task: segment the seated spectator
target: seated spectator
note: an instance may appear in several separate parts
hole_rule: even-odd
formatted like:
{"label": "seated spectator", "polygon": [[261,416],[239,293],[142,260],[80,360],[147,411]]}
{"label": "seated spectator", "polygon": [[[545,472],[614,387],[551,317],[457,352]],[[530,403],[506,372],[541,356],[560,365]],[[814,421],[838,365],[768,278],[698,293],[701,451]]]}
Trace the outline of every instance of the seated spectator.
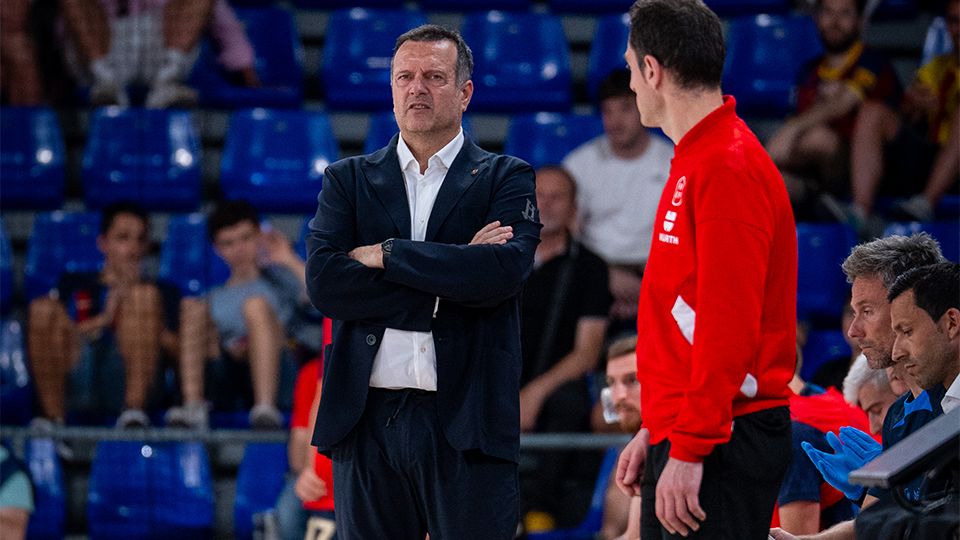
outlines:
{"label": "seated spectator", "polygon": [[77,81],[91,85],[90,100],[92,106],[130,105],[125,86],[133,82],[150,86],[145,103],[147,108],[188,107],[196,105],[198,96],[195,90],[184,85],[199,54],[199,43],[204,31],[210,30],[221,50],[219,60],[222,66],[245,85],[254,87],[260,85],[254,66],[254,52],[241,24],[227,0],[62,0],[61,4],[67,27],[66,61]]}
{"label": "seated spectator", "polygon": [[[896,195],[915,195],[907,200],[898,202],[894,209],[896,218],[918,221],[934,221],[934,209],[946,192],[956,184],[960,170],[960,68],[956,53],[950,53],[934,58],[919,69],[896,110],[887,103],[873,102],[864,105],[853,138],[851,153],[851,175],[854,203],[869,213],[876,193],[882,182],[893,183]],[[960,0],[949,0],[946,7],[947,28],[955,51],[960,39]],[[916,194],[920,179],[924,179],[923,192]]]}
{"label": "seated spectator", "polygon": [[43,100],[42,84],[35,43],[35,37],[31,31],[31,10],[35,0],[1,0],[0,5],[0,71],[4,75],[0,81],[0,89],[5,99],[4,103],[15,106],[38,106]]}
{"label": "seated spectator", "polygon": [[148,278],[142,274],[141,264],[148,247],[149,216],[145,210],[133,203],[119,202],[105,208],[102,213],[101,233],[97,239],[97,246],[104,256],[103,271],[62,274],[56,291],[49,296],[36,298],[29,306],[28,345],[35,385],[42,416],[35,418],[31,425],[52,428],[53,423],[63,425],[68,408],[82,413],[106,415],[118,414],[117,427],[146,427],[150,422],[145,412],[162,358],[176,358],[178,354],[178,305],[180,294],[176,286]]}
{"label": "seated spectator", "polygon": [[25,539],[30,516],[34,510],[34,491],[27,467],[12,456],[6,445],[0,445],[0,538],[7,540],[21,540]]}
{"label": "seated spectator", "polygon": [[[603,346],[610,300],[607,284],[607,270],[604,261],[572,237],[571,230],[576,214],[577,185],[569,175],[560,167],[544,167],[537,172],[537,201],[542,228],[535,258],[535,267],[528,279],[523,294],[521,326],[523,360],[520,397],[520,423],[522,432],[586,432],[590,430],[590,414],[592,406],[586,375],[595,368]],[[578,462],[576,452],[545,452],[540,455],[533,485],[527,491],[527,510],[552,514],[560,510],[553,504],[564,477]]]}
{"label": "seated spectator", "polygon": [[[866,0],[817,0],[815,22],[825,53],[806,64],[798,75],[797,115],[789,119],[767,140],[767,150],[783,175],[798,219],[811,219],[807,207],[822,199],[821,192],[834,204],[827,205],[844,221],[851,220],[835,199],[846,199],[850,191],[848,182],[850,142],[861,106],[868,102],[885,102],[891,105],[900,97],[900,87],[891,63],[882,53],[864,45],[860,40]],[[851,211],[859,231],[865,226],[870,210],[855,205]]]}
{"label": "seated spectator", "polygon": [[657,206],[669,173],[673,150],[672,144],[662,137],[652,137],[641,121],[634,92],[630,89],[630,72],[625,69],[611,72],[599,85],[598,92],[604,134],[573,150],[563,161],[563,166],[573,177],[578,185],[579,231],[584,245],[599,255],[609,264],[610,288],[614,298],[611,314],[614,321],[624,321],[614,329],[635,331],[641,277],[650,249]]}
{"label": "seated spectator", "polygon": [[[614,410],[618,418],[616,421],[622,433],[636,434],[640,430],[641,420],[640,386],[636,371],[636,335],[619,339],[609,346],[607,353],[606,384],[609,389]],[[619,540],[635,540],[640,538],[640,497],[628,497],[621,492],[615,481],[615,474],[611,474],[606,491],[600,537]]]}
{"label": "seated spectator", "polygon": [[[209,378],[205,372],[209,369],[214,380],[208,380],[215,408],[233,408],[233,403],[249,401],[248,393],[223,379],[239,371],[252,386],[252,406],[249,417],[253,429],[282,429],[282,416],[277,406],[278,382],[282,355],[289,354],[286,337],[298,306],[306,301],[304,261],[296,255],[289,243],[275,232],[266,235],[261,230],[257,211],[246,201],[220,202],[208,219],[208,233],[216,252],[229,267],[229,277],[223,285],[211,289],[204,298],[185,298],[182,303],[181,379],[184,406],[169,409],[166,420],[167,425],[202,429],[208,427],[208,411],[205,399],[205,383]],[[262,264],[258,257],[258,250],[264,254]]]}
{"label": "seated spectator", "polygon": [[888,375],[892,368],[874,370],[869,367],[865,357],[860,354],[855,361],[842,385],[844,398],[851,406],[858,407],[866,413],[869,423],[869,432],[874,435],[881,435],[884,420],[889,409],[906,390],[907,386],[900,386],[895,390]]}

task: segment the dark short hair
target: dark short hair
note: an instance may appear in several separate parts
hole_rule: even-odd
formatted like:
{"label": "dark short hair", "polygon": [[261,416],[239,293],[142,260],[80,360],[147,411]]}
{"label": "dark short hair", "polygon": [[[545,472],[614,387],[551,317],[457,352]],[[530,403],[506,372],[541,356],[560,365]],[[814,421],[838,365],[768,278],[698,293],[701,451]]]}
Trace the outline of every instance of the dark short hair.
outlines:
{"label": "dark short hair", "polygon": [[608,99],[616,97],[628,97],[635,98],[635,93],[630,87],[630,71],[626,69],[616,69],[612,71],[599,83],[597,93],[599,103]]}
{"label": "dark short hair", "polygon": [[912,269],[898,277],[888,294],[888,301],[891,302],[905,292],[912,290],[914,294],[914,301],[917,307],[925,311],[935,323],[951,308],[960,310],[960,264],[953,262],[946,262]]}
{"label": "dark short hair", "polygon": [[397,38],[391,61],[391,75],[393,71],[393,65],[396,54],[402,44],[408,41],[415,42],[426,42],[449,41],[455,44],[457,51],[457,57],[455,66],[456,82],[459,87],[471,79],[474,64],[471,50],[457,31],[433,24],[426,24],[409,31]]}
{"label": "dark short hair", "polygon": [[841,266],[850,284],[858,277],[880,277],[885,288],[889,289],[900,275],[913,268],[945,262],[939,243],[924,231],[907,237],[896,235],[878,239],[855,246]]}
{"label": "dark short hair", "polygon": [[563,167],[559,165],[551,164],[543,166],[536,170],[536,175],[546,172],[553,172],[558,174],[568,182],[573,200],[575,203],[577,201],[578,189],[577,183],[573,176]]}
{"label": "dark short hair", "polygon": [[114,223],[118,215],[123,214],[133,215],[141,221],[145,229],[149,229],[149,214],[145,208],[131,201],[124,200],[115,202],[105,207],[101,213],[101,226],[100,230],[101,234],[106,235]]}
{"label": "dark short hair", "polygon": [[[863,16],[865,12],[867,4],[867,0],[855,0],[855,6],[858,16]],[[818,10],[822,8],[823,0],[816,0],[815,5],[815,9]]]}
{"label": "dark short hair", "polygon": [[219,202],[209,217],[207,223],[207,228],[208,236],[211,241],[215,241],[217,235],[221,230],[238,224],[244,221],[249,221],[259,228],[259,217],[258,213],[254,207],[244,200],[235,200]]}
{"label": "dark short hair", "polygon": [[636,59],[642,70],[644,56],[649,55],[656,59],[663,68],[671,74],[677,86],[684,90],[715,89],[720,87],[725,55],[725,44],[719,19],[701,0],[637,0],[630,10],[631,24],[628,42],[636,54]]}

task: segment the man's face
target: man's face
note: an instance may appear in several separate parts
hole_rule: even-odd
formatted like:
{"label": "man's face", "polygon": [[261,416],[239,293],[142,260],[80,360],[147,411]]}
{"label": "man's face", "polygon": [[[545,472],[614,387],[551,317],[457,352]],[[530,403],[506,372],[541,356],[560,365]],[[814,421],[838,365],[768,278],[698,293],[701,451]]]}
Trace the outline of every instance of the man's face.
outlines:
{"label": "man's face", "polygon": [[833,54],[839,54],[847,51],[859,38],[862,21],[857,12],[855,0],[823,0],[816,14],[815,21],[822,44],[827,52]]}
{"label": "man's face", "polygon": [[888,367],[893,361],[891,357],[894,339],[894,335],[890,323],[890,308],[886,299],[887,289],[879,276],[856,277],[853,284],[851,303],[854,313],[854,318],[848,330],[848,336],[856,341],[862,352],[867,358],[868,366],[872,369],[880,369]]}
{"label": "man's face", "polygon": [[883,422],[889,407],[896,401],[898,397],[889,387],[882,389],[878,389],[871,381],[862,385],[858,392],[858,399],[860,406],[866,413],[869,420],[871,433],[875,435],[882,431]]}
{"label": "man's face", "polygon": [[895,362],[885,370],[890,381],[891,390],[898,396],[900,396],[909,391],[911,391],[911,383],[914,382],[913,378],[908,374],[902,364]]}
{"label": "man's face", "polygon": [[577,207],[570,181],[560,172],[553,170],[546,170],[538,173],[536,180],[536,194],[540,220],[543,226],[542,233],[555,233],[563,230],[570,231],[576,215]]}
{"label": "man's face", "polygon": [[222,229],[216,233],[214,243],[215,251],[226,263],[232,269],[247,267],[257,264],[257,243],[260,233],[260,229],[258,225],[248,220],[246,220]]}
{"label": "man's face", "polygon": [[148,241],[146,225],[140,218],[133,214],[125,213],[119,213],[115,217],[109,229],[98,237],[97,242],[98,247],[105,257],[105,267],[128,276],[139,275],[141,262],[148,248]]}
{"label": "man's face", "polygon": [[947,318],[946,314],[938,321],[934,321],[927,312],[915,305],[914,291],[908,290],[897,297],[890,305],[891,323],[896,336],[892,352],[894,360],[898,363],[902,363],[908,373],[914,377],[921,388],[928,389],[946,381],[950,372],[954,370],[960,354],[960,349],[949,339],[943,323]]}
{"label": "man's face", "polygon": [[636,107],[640,115],[642,125],[649,127],[659,127],[654,118],[654,102],[651,90],[642,70],[642,66],[638,61],[637,54],[629,44],[624,55],[631,73],[630,82],[630,88],[636,93]]}
{"label": "man's face", "polygon": [[615,408],[615,412],[619,415],[621,430],[626,433],[635,433],[640,430],[641,420],[641,410],[640,385],[637,379],[636,368],[636,356],[632,353],[608,360],[606,375],[606,382],[611,391],[611,395]]}
{"label": "man's face", "polygon": [[420,134],[432,133],[455,136],[459,129],[463,113],[466,109],[472,95],[472,82],[468,81],[462,86],[457,85],[455,68],[457,53],[455,44],[447,40],[431,42],[404,42],[394,57],[391,78],[394,112],[401,133]]}
{"label": "man's face", "polygon": [[600,103],[601,117],[605,133],[614,149],[634,147],[642,139],[648,135],[642,124],[636,100],[633,96],[615,96],[606,99]]}

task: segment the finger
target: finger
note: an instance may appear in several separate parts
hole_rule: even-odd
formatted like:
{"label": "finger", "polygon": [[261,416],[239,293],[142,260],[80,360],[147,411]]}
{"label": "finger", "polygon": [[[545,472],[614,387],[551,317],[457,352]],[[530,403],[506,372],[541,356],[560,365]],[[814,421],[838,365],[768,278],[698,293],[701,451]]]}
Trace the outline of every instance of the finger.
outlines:
{"label": "finger", "polygon": [[667,500],[667,495],[662,493],[658,490],[655,501],[656,515],[661,524],[672,534],[676,534],[676,530],[672,526],[667,514],[667,508],[670,506]]}
{"label": "finger", "polygon": [[828,443],[834,450],[837,454],[843,453],[844,446],[837,436],[834,432],[831,431],[826,434],[826,439]]}
{"label": "finger", "polygon": [[803,449],[811,460],[815,463],[819,460],[825,459],[826,454],[818,449],[814,447],[807,441],[803,441],[801,445]]}
{"label": "finger", "polygon": [[[696,520],[690,512],[689,502],[688,499],[682,496],[677,496],[675,499],[675,508],[676,516],[674,520],[675,527],[681,535],[686,536],[692,530],[696,530],[699,526]],[[699,503],[695,503],[698,507]]]}
{"label": "finger", "polygon": [[493,222],[486,225],[479,231],[478,231],[477,235],[482,235],[486,233],[499,227],[500,223],[498,220]]}
{"label": "finger", "polygon": [[694,531],[698,530],[700,522],[706,519],[706,515],[699,503],[698,493],[694,492],[687,496],[687,508],[694,519],[695,520],[691,527]]}

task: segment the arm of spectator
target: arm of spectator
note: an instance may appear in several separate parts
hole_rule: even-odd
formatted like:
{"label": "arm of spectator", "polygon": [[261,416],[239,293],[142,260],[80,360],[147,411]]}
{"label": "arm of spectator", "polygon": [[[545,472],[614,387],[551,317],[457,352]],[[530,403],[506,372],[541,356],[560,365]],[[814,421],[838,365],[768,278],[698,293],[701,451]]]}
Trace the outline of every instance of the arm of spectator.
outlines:
{"label": "arm of spectator", "polygon": [[303,443],[303,456],[302,466],[294,488],[296,493],[300,499],[306,502],[315,501],[326,495],[328,488],[323,480],[319,478],[314,468],[314,461],[318,449],[309,442],[314,429],[322,390],[322,378],[317,383],[317,388],[309,416],[310,420],[305,433],[306,437]]}
{"label": "arm of spectator", "polygon": [[642,498],[638,496],[631,497],[627,531],[623,536],[625,540],[640,540],[641,536],[641,527],[640,523],[641,515]]}
{"label": "arm of spectator", "polygon": [[829,87],[828,95],[822,98],[798,115],[788,119],[780,130],[785,138],[794,143],[801,134],[812,127],[825,124],[842,117],[852,112],[864,101],[865,97],[851,86],[840,83],[835,83]]}
{"label": "arm of spectator", "polygon": [[917,123],[925,119],[927,115],[931,114],[937,111],[940,105],[937,93],[937,89],[932,87],[918,76],[904,94],[900,104],[900,111],[908,123]]}
{"label": "arm of spectator", "polygon": [[602,348],[608,321],[601,318],[582,318],[577,323],[574,349],[546,372],[528,383],[520,392],[521,431],[529,432],[534,429],[542,407],[546,400],[559,388],[566,383],[580,378],[596,367]]}
{"label": "arm of spectator", "polygon": [[820,518],[820,503],[817,501],[803,501],[797,500],[778,507],[779,518],[782,529],[796,535],[813,534],[819,532]]}
{"label": "arm of spectator", "polygon": [[264,259],[262,262],[267,265],[278,265],[286,268],[299,278],[301,286],[301,298],[303,302],[309,301],[306,291],[306,263],[296,252],[289,240],[279,231],[272,229],[261,232],[259,239],[259,246]]}
{"label": "arm of spectator", "polygon": [[614,300],[611,310],[611,316],[618,319],[627,319],[636,316],[639,299],[641,280],[635,273],[612,265],[609,270],[609,287]]}
{"label": "arm of spectator", "polygon": [[255,70],[255,52],[246,34],[243,24],[237,17],[233,9],[226,0],[215,0],[210,26],[210,31],[219,48],[218,62],[228,71],[240,73],[245,85],[251,87],[260,87],[260,82]]}

